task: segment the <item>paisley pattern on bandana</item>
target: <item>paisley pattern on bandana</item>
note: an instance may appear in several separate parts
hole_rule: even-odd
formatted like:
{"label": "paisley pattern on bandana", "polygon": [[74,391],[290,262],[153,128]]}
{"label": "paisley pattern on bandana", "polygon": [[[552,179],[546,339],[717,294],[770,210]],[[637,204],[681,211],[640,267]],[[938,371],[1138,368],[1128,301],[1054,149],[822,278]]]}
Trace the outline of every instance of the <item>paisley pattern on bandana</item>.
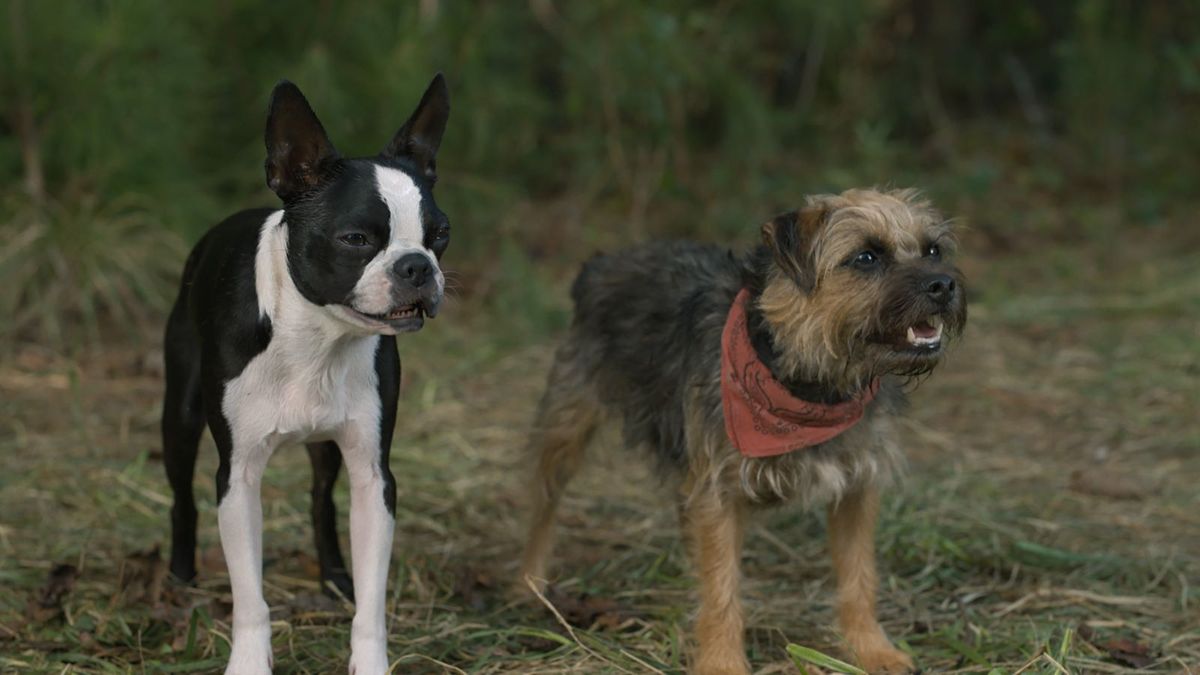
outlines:
{"label": "paisley pattern on bandana", "polygon": [[750,296],[748,289],[742,289],[732,303],[722,336],[721,389],[726,433],[733,445],[745,456],[754,458],[771,457],[826,442],[847,430],[862,418],[866,406],[874,399],[879,387],[878,378],[855,397],[842,403],[826,404],[801,400],[792,395],[772,374],[766,365],[761,362],[751,342],[745,306]]}

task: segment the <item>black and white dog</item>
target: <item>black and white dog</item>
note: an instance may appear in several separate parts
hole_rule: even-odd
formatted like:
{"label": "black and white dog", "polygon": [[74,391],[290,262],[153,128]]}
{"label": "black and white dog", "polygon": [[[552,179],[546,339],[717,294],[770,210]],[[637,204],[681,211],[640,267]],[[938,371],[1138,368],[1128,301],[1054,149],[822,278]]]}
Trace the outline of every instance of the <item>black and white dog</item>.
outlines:
{"label": "black and white dog", "polygon": [[412,115],[379,156],[357,159],[341,158],[298,87],[284,80],[273,91],[266,128],[266,182],[283,201],[283,208],[242,211],[216,226],[201,239],[186,262],[181,291],[169,319],[165,339],[166,385],[162,425],[166,469],[173,493],[171,572],[184,581],[195,577],[195,511],[192,484],[198,441],[206,421],[220,453],[216,480],[219,528],[233,595],[232,650],[226,674],[270,673],[272,661],[268,607],[263,597],[260,480],[269,457],[278,446],[305,442],[314,468],[312,517],[322,577],[349,595],[352,591],[337,541],[332,486],[344,459],[351,483],[351,542],[356,612],[352,623],[350,673],[369,675],[388,672],[385,595],[394,524],[395,486],[388,459],[395,419],[401,371],[394,335],[421,329],[425,317],[435,317],[443,298],[444,278],[438,263],[449,242],[449,222],[434,202],[435,159],[448,117],[448,92],[442,75],[435,76]]}

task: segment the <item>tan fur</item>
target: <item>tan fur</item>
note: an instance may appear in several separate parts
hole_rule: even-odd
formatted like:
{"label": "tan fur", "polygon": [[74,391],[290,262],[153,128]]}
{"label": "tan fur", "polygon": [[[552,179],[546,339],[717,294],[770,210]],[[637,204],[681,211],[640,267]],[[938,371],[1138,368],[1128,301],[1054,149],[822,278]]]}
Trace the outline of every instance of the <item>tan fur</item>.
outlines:
{"label": "tan fur", "polygon": [[517,587],[522,588],[531,581],[540,591],[545,585],[545,562],[552,548],[554,519],[563,489],[580,467],[586,447],[599,423],[600,405],[592,396],[587,382],[565,347],[557,354],[549,380],[550,384],[542,399],[530,443],[530,449],[536,460],[532,509],[533,513]]}
{"label": "tan fur", "polygon": [[845,494],[844,499],[830,506],[828,524],[831,552],[837,584],[837,615],[843,637],[860,666],[872,673],[910,672],[914,666],[911,658],[893,647],[877,621],[875,599],[878,585],[873,537],[879,504],[878,491],[872,486],[865,486]]}
{"label": "tan fur", "polygon": [[[897,380],[886,378],[861,422],[822,445],[769,458],[747,458],[732,446],[725,432],[718,370],[700,369],[688,378],[683,399],[685,471],[678,479],[679,512],[699,583],[699,609],[694,626],[697,646],[690,667],[697,673],[749,673],[743,647],[744,619],[739,595],[741,546],[747,513],[759,506],[793,502],[808,507],[828,502],[830,544],[837,585],[837,616],[847,647],[859,664],[872,673],[911,672],[913,660],[892,646],[875,616],[877,587],[873,535],[879,504],[879,489],[903,469],[903,455],[895,440],[894,421],[904,397]],[[855,392],[873,377],[888,373],[866,355],[878,346],[865,338],[889,319],[888,292],[908,287],[886,275],[856,274],[845,262],[864,248],[876,245],[899,263],[917,262],[932,241],[949,255],[955,245],[947,223],[915,191],[852,190],[841,194],[812,197],[801,212],[786,215],[762,226],[767,246],[797,241],[798,250],[777,251],[759,298],[759,308],[770,330],[781,367],[789,377],[816,381],[839,392]],[[522,564],[522,577],[544,578],[555,510],[565,484],[578,469],[587,443],[619,388],[602,405],[594,371],[588,372],[571,346],[587,342],[574,333],[558,353],[530,443],[536,467],[533,518]],[[961,331],[966,306],[946,324]],[[704,330],[718,330],[716,315],[705,318]],[[651,405],[634,414],[656,415]]]}
{"label": "tan fur", "polygon": [[[853,359],[856,339],[879,316],[884,296],[877,281],[860,277],[841,264],[870,241],[879,241],[901,260],[919,259],[923,243],[935,240],[949,255],[956,245],[947,223],[915,190],[903,190],[884,193],[871,190],[851,190],[838,195],[821,195],[808,198],[808,204],[801,212],[800,223],[805,235],[811,237],[810,252],[816,277],[812,294],[797,294],[793,282],[778,269],[772,272],[758,305],[773,328],[783,367],[791,375],[817,379],[844,391],[855,391],[863,386],[870,363]],[[813,221],[823,223],[814,228]]]}
{"label": "tan fur", "polygon": [[695,627],[698,651],[693,661],[692,673],[711,675],[749,672],[743,644],[744,627],[740,596],[740,559],[744,531],[745,509],[739,500],[723,497],[705,489],[698,498],[696,492],[689,489],[692,497],[682,510],[684,530],[699,579],[700,605]]}

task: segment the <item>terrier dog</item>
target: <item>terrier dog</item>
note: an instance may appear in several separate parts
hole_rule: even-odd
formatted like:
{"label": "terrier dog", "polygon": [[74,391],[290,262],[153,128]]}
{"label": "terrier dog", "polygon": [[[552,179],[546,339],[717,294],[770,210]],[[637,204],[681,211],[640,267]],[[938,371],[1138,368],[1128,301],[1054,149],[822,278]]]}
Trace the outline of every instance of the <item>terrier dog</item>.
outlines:
{"label": "terrier dog", "polygon": [[268,674],[272,666],[269,613],[262,591],[261,478],[270,454],[281,445],[305,443],[313,465],[312,515],[322,579],[354,597],[338,544],[332,489],[344,458],[351,484],[350,527],[356,610],[351,633],[350,673],[377,675],[388,671],[385,599],[394,523],[395,483],[388,465],[401,375],[395,335],[418,330],[438,312],[445,285],[439,262],[449,243],[449,221],[433,200],[435,159],[448,118],[448,92],[441,74],[434,78],[412,115],[378,156],[358,159],[341,158],[299,88],[285,80],[273,90],[266,129],[266,183],[282,199],[282,208],[243,211],[214,226],[195,247],[185,265],[182,287],[165,329],[166,386],[162,422],[165,467],[173,493],[171,572],[185,582],[195,577],[196,514],[192,483],[199,438],[207,422],[220,455],[216,481],[219,529],[233,596],[232,649],[226,674]]}
{"label": "terrier dog", "polygon": [[680,517],[699,579],[694,673],[747,673],[739,588],[741,546],[747,517],[760,507],[796,502],[809,506],[829,502],[828,530],[837,585],[837,612],[843,637],[860,666],[872,672],[908,672],[913,660],[891,644],[875,617],[876,587],[873,534],[879,503],[878,491],[903,464],[892,426],[905,398],[904,381],[930,372],[965,325],[966,307],[962,275],[949,261],[956,244],[949,224],[914,191],[851,190],[841,194],[810,197],[802,209],[777,216],[762,227],[762,245],[741,259],[718,247],[689,243],[653,244],[588,260],[573,286],[574,319],[565,342],[558,348],[530,441],[536,467],[532,524],[522,562],[522,578],[543,585],[554,515],[567,481],[577,472],[592,433],[606,416],[622,421],[624,444],[651,452],[676,490]]}

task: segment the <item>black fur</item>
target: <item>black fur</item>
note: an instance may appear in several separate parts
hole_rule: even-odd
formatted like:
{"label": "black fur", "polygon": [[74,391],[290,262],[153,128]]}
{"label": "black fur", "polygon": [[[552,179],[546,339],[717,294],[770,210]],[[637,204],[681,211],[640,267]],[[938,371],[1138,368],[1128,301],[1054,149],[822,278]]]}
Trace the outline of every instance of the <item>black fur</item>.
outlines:
{"label": "black fur", "polygon": [[658,450],[667,464],[682,466],[685,461],[684,418],[685,400],[692,378],[705,377],[719,369],[720,337],[728,309],[747,275],[754,276],[753,270],[726,248],[690,242],[653,243],[614,254],[595,256],[585,264],[572,289],[575,311],[572,333],[586,349],[577,354],[606,407],[620,412],[624,422],[624,441],[631,447],[647,445]]}
{"label": "black fur", "polygon": [[[298,88],[286,81],[276,86],[268,114],[266,172],[268,185],[281,199],[288,230],[288,272],[291,281],[305,298],[316,305],[345,304],[363,268],[388,241],[389,211],[376,189],[373,166],[377,164],[403,171],[411,177],[421,193],[425,244],[440,260],[449,243],[449,221],[433,199],[435,157],[449,110],[445,81],[438,74],[426,92],[420,105],[380,155],[364,159],[342,159]],[[220,456],[215,485],[219,503],[228,491],[232,445],[230,426],[221,409],[226,383],[238,376],[255,356],[266,350],[273,337],[271,321],[260,314],[256,285],[255,258],[264,224],[276,209],[264,208],[239,212],[212,228],[196,245],[185,264],[180,291],[167,323],[164,341],[166,384],[162,420],[165,469],[173,493],[171,573],[184,582],[195,578],[196,511],[192,486],[198,444],[205,424],[209,426]],[[312,518],[322,578],[347,596],[354,597],[338,542],[332,490],[342,462],[338,446],[330,441],[307,446],[313,469]],[[383,499],[390,514],[395,510],[395,482],[387,465],[402,374],[394,336],[380,336],[374,359],[381,410],[380,463],[385,485]],[[339,246],[339,234],[351,231],[367,235],[370,246]],[[436,301],[425,305],[430,317],[437,313]]]}

